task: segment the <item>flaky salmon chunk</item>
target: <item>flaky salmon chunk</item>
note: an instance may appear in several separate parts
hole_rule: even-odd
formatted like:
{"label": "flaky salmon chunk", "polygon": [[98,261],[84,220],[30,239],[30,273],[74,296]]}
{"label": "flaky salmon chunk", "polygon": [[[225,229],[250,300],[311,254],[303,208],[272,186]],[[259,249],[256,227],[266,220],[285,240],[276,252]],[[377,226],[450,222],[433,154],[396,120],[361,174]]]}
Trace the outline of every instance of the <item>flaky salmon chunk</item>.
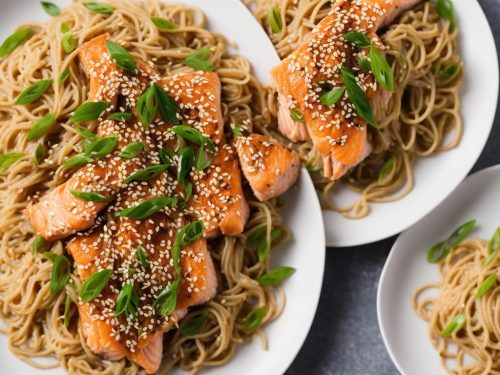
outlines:
{"label": "flaky salmon chunk", "polygon": [[261,201],[265,201],[271,199],[280,195],[289,189],[295,182],[299,176],[300,168],[300,159],[283,146],[263,135],[253,133],[245,137],[236,137],[235,142],[242,170],[251,187],[255,197]]}
{"label": "flaky salmon chunk", "polygon": [[[343,37],[346,32],[355,31],[366,33],[371,39],[376,38],[376,31],[393,21],[401,12],[414,6],[420,0],[362,0],[348,1],[340,0],[333,5],[332,10],[313,30],[311,39],[271,70],[271,77],[278,91],[280,107],[279,112],[279,130],[292,141],[306,141],[309,137],[322,156],[324,176],[333,180],[341,178],[345,173],[365,159],[371,152],[367,134],[367,124],[357,113],[346,92],[334,105],[323,104],[320,100],[324,85],[339,89],[344,86],[339,73],[341,68],[352,69],[356,74],[355,78],[371,103],[387,103],[387,94],[378,87],[371,74],[362,72],[357,65],[357,58],[361,56],[355,46]],[[377,100],[381,94],[386,100]]]}

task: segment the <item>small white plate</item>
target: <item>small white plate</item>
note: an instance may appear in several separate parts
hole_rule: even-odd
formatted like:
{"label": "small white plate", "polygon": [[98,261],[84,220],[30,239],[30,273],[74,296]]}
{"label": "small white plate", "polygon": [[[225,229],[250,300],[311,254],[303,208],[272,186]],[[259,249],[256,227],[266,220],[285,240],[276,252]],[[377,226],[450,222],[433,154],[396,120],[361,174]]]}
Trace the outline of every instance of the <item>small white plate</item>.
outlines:
{"label": "small white plate", "polygon": [[426,258],[427,249],[450,234],[454,229],[469,220],[476,219],[478,224],[471,235],[488,240],[500,223],[500,165],[479,172],[469,177],[440,205],[431,213],[398,238],[393,247],[382,272],[378,288],[377,305],[379,326],[389,354],[400,372],[406,375],[436,374],[447,374],[441,367],[438,353],[434,348],[428,336],[428,324],[419,318],[412,308],[412,296],[414,291],[423,284],[439,282],[438,265],[427,263]]}
{"label": "small white plate", "polygon": [[[314,318],[322,285],[325,257],[324,227],[320,208],[312,182],[307,171],[303,169],[298,183],[285,197],[287,208],[284,213],[285,223],[292,231],[293,235],[292,241],[273,252],[273,265],[290,265],[298,270],[284,285],[287,301],[283,315],[279,319],[264,328],[269,340],[269,350],[263,350],[259,339],[255,338],[252,342],[239,348],[234,358],[224,366],[205,369],[202,374],[235,375],[274,375],[284,373],[296,356],[306,337]],[[249,59],[257,78],[262,82],[269,82],[268,70],[278,63],[279,59],[271,43],[254,18],[238,0],[181,0],[177,2],[197,6],[205,12],[208,20],[208,29],[225,35],[229,42],[236,42],[239,50],[233,51]],[[42,11],[38,0],[8,0],[2,2],[2,22],[0,26],[0,41],[8,36],[17,24],[27,21],[44,21],[49,19]],[[61,375],[66,373],[61,369],[43,371],[32,368],[7,351],[6,336],[0,335],[0,361],[2,374],[45,375]],[[67,0],[54,1],[62,6],[70,2]],[[172,374],[186,374],[175,370]]]}
{"label": "small white plate", "polygon": [[[488,23],[477,0],[453,1],[455,9],[459,31],[459,43],[460,53],[464,61],[464,72],[465,80],[461,96],[464,125],[464,133],[462,141],[456,149],[426,158],[419,158],[415,165],[415,188],[409,195],[396,202],[371,204],[372,210],[367,217],[357,220],[350,220],[333,211],[322,211],[326,227],[326,242],[328,246],[340,247],[366,244],[386,238],[398,233],[412,225],[428,213],[447,197],[467,175],[482,151],[491,129],[496,109],[499,83],[498,78],[498,64],[495,43]],[[344,189],[336,199],[339,206],[346,205],[353,201],[355,194]]]}

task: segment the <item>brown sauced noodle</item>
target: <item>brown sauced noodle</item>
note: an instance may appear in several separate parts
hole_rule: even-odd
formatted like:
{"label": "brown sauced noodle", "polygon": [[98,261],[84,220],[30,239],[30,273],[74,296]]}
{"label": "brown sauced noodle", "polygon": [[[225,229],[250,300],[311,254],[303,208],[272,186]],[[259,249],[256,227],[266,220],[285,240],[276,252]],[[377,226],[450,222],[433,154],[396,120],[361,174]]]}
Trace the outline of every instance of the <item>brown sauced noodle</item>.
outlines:
{"label": "brown sauced noodle", "polygon": [[[370,213],[370,202],[389,202],[399,200],[412,190],[415,182],[413,168],[418,157],[425,157],[457,147],[462,135],[462,120],[460,114],[460,89],[462,81],[462,65],[457,49],[457,27],[451,32],[430,2],[426,2],[406,12],[386,30],[382,30],[381,38],[387,47],[386,54],[394,72],[395,88],[387,109],[381,111],[374,108],[375,113],[382,112],[381,131],[370,127],[369,139],[373,147],[372,154],[337,183],[322,177],[321,157],[310,142],[292,144],[274,131],[274,136],[287,143],[310,168],[315,186],[321,192],[323,208],[334,210],[349,218],[362,218]],[[299,45],[308,40],[313,29],[331,10],[332,0],[244,0],[269,34],[279,54],[283,58],[295,51]],[[360,194],[352,204],[341,207],[333,199],[333,193],[338,185],[345,185]],[[268,23],[268,13],[273,6],[278,11],[283,23],[282,31],[274,34]],[[458,73],[449,80],[440,78],[435,72],[450,62],[458,64]],[[379,179],[379,173],[385,163],[392,158],[396,166],[386,178]],[[268,99],[273,116],[277,116],[278,102],[274,90],[270,89]]]}
{"label": "brown sauced noodle", "polygon": [[[204,15],[199,10],[183,5],[164,4],[156,0],[140,1],[106,0],[116,10],[109,16],[89,12],[78,0],[46,24],[22,24],[35,32],[25,44],[0,61],[0,153],[20,152],[26,155],[0,176],[0,317],[5,324],[2,332],[7,335],[9,348],[16,355],[33,366],[44,368],[62,366],[71,374],[138,374],[142,371],[138,366],[126,360],[110,362],[90,351],[78,325],[77,292],[68,284],[60,295],[53,296],[49,291],[52,263],[31,252],[35,234],[22,213],[30,201],[67,180],[71,175],[61,165],[66,158],[76,154],[81,137],[67,121],[78,106],[87,100],[90,85],[77,59],[78,49],[66,56],[61,46],[61,26],[65,22],[80,45],[98,35],[109,32],[112,39],[122,41],[131,53],[155,64],[162,77],[191,69],[180,62],[194,50],[207,47],[212,51],[210,61],[216,67],[222,83],[222,109],[226,125],[240,123],[261,133],[271,120],[271,114],[267,107],[265,90],[250,73],[250,64],[244,57],[227,55],[225,38],[204,29]],[[218,273],[219,291],[213,300],[195,308],[190,314],[205,310],[209,317],[202,331],[194,336],[182,336],[178,329],[168,333],[165,345],[165,366],[160,373],[176,365],[194,372],[203,367],[221,365],[230,360],[239,345],[257,335],[267,344],[262,328],[249,331],[244,330],[244,320],[249,311],[264,305],[266,312],[263,322],[270,322],[279,317],[284,307],[285,297],[280,287],[275,290],[260,286],[256,278],[269,270],[269,259],[262,263],[258,261],[256,251],[245,246],[246,238],[260,228],[266,227],[268,242],[272,228],[283,228],[283,234],[272,246],[287,240],[290,234],[283,226],[276,200],[264,203],[249,199],[252,213],[244,234],[234,237],[222,237],[208,244]],[[59,123],[41,141],[46,149],[43,160],[37,167],[33,162],[37,142],[27,142],[27,134],[35,121],[50,112],[55,113]],[[54,78],[53,86],[42,99],[29,106],[14,105],[15,99],[23,89],[40,80]],[[167,32],[160,32],[150,19],[152,15],[175,21],[180,26]],[[63,320],[66,294],[71,297],[70,324],[66,329]],[[57,254],[64,253],[64,242],[58,241],[51,245],[50,251]],[[59,87],[56,80],[67,67],[71,76]],[[75,269],[71,278],[79,286],[79,278]]]}
{"label": "brown sauced noodle", "polygon": [[[482,297],[476,299],[476,294],[480,285],[493,274],[496,275],[500,264],[498,256],[494,258],[488,266],[484,266],[484,261],[488,256],[487,241],[476,239],[468,239],[463,242],[446,257],[439,265],[440,282],[424,285],[417,289],[413,297],[413,306],[419,316],[429,324],[429,335],[433,345],[439,353],[442,364],[449,374],[500,374],[500,331],[498,323],[500,300],[500,286],[496,280],[492,286]],[[447,336],[443,337],[443,331],[456,315],[464,315],[466,324],[460,330]]]}

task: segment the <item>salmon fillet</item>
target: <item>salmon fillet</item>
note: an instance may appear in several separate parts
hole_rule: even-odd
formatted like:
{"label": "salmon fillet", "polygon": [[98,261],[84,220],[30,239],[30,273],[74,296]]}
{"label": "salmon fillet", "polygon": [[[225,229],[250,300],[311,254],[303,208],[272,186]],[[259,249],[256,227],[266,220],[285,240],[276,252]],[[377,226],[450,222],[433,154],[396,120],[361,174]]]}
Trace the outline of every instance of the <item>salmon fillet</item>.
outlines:
{"label": "salmon fillet", "polygon": [[[187,221],[172,209],[169,216],[165,213],[157,213],[144,220],[139,220],[119,217],[106,223],[98,223],[86,233],[76,235],[67,245],[67,249],[73,258],[82,281],[98,271],[105,269],[113,269],[113,276],[99,297],[87,303],[80,302],[78,306],[82,331],[91,350],[111,360],[127,358],[144,368],[148,374],[158,371],[163,354],[163,333],[176,326],[178,321],[184,317],[188,307],[206,302],[216,294],[217,280],[214,267],[204,239],[200,239],[190,243],[182,248],[180,261],[181,281],[178,292],[176,309],[172,315],[163,317],[156,316],[152,307],[154,301],[170,282],[177,277],[172,262],[172,247],[178,231]],[[115,310],[117,295],[126,283],[133,284],[141,296],[136,317],[132,322],[123,315],[116,317]],[[111,213],[137,204],[137,200],[149,199],[160,193],[159,188],[165,177],[163,176],[153,183],[151,188],[144,186],[138,191],[137,184],[127,189],[123,199],[110,207]],[[149,261],[149,266],[145,267],[138,259],[136,252],[140,244]]]}
{"label": "salmon fillet", "polygon": [[265,201],[271,199],[280,195],[289,189],[295,182],[299,176],[300,168],[300,159],[283,146],[263,135],[253,133],[246,137],[236,137],[235,143],[243,173],[248,181],[255,197],[261,201]]}
{"label": "salmon fillet", "polygon": [[[374,40],[376,31],[392,22],[401,12],[414,6],[420,0],[360,0],[350,1],[340,0],[333,5],[332,10],[313,30],[311,39],[302,45],[293,53],[271,70],[271,77],[278,91],[280,105],[278,122],[280,131],[292,141],[306,141],[309,137],[322,156],[324,176],[333,180],[337,180],[367,157],[372,149],[367,137],[367,124],[356,112],[346,93],[334,106],[329,107],[321,103],[320,98],[322,91],[321,84],[327,83],[333,87],[343,86],[338,70],[342,67],[356,71],[358,81],[370,101],[380,106],[388,101],[388,95],[377,87],[372,74],[360,71],[357,65],[358,50],[343,38],[344,33],[355,30],[364,32]],[[299,110],[304,122],[292,121],[290,110]],[[381,102],[379,96],[384,96]]]}

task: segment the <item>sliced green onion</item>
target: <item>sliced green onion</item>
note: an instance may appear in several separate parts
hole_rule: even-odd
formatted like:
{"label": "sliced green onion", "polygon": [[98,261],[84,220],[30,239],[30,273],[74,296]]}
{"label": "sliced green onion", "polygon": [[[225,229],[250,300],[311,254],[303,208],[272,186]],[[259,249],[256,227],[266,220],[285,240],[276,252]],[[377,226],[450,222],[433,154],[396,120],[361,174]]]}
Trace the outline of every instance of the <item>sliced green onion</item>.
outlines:
{"label": "sliced green onion", "polygon": [[292,275],[297,269],[290,267],[282,266],[272,270],[265,274],[257,278],[260,285],[268,287],[272,287],[281,285],[283,281]]}
{"label": "sliced green onion", "polygon": [[89,121],[98,119],[103,113],[111,104],[107,102],[86,102],[79,106],[75,111],[73,115],[69,120],[69,122]]}
{"label": "sliced green onion", "polygon": [[27,88],[20,94],[16,100],[15,105],[23,105],[30,104],[42,97],[45,92],[49,89],[52,84],[53,80],[51,79],[47,79],[45,80],[41,80],[33,84]]}
{"label": "sliced green onion", "polygon": [[451,319],[447,326],[445,327],[441,333],[441,337],[445,337],[457,332],[463,328],[466,322],[466,320],[465,316],[460,314],[461,315],[457,315]]}
{"label": "sliced green onion", "polygon": [[177,24],[169,20],[159,17],[156,16],[152,16],[151,19],[154,25],[161,31],[168,31],[176,29],[178,26]]}
{"label": "sliced green onion", "polygon": [[118,137],[114,136],[108,136],[110,137],[98,138],[91,142],[85,150],[85,155],[95,159],[101,158],[111,153],[115,148],[118,142]]}
{"label": "sliced green onion", "polygon": [[207,168],[211,165],[211,161],[206,152],[205,151],[205,146],[203,143],[198,150],[197,155],[195,161],[195,169],[199,171],[201,171]]}
{"label": "sliced green onion", "polygon": [[83,281],[79,293],[79,298],[85,303],[87,303],[98,297],[108,282],[111,277],[113,273],[113,269],[107,269],[99,271],[93,274]]}
{"label": "sliced green onion", "polygon": [[451,251],[462,242],[467,235],[474,229],[477,220],[470,220],[456,229],[446,240],[439,242],[433,246],[428,250],[427,257],[427,261],[430,263],[437,263],[443,260],[449,253]]}
{"label": "sliced green onion", "polygon": [[245,319],[245,321],[243,327],[246,331],[251,331],[255,329],[261,325],[262,321],[265,317],[266,311],[265,307],[261,307],[259,308],[254,310],[249,313]]}
{"label": "sliced green onion", "polygon": [[109,53],[114,61],[115,61],[116,65],[132,73],[136,73],[136,65],[134,60],[127,50],[120,45],[110,41],[108,39],[105,43]]}
{"label": "sliced green onion", "polygon": [[231,128],[233,136],[234,137],[238,137],[242,136],[242,125],[240,124],[236,124]]}
{"label": "sliced green onion", "polygon": [[157,111],[156,89],[154,85],[151,85],[139,98],[137,102],[137,114],[141,123],[147,129],[152,122]]}
{"label": "sliced green onion", "polygon": [[435,75],[445,83],[451,82],[455,77],[457,77],[460,71],[460,65],[458,62],[452,61],[445,64],[446,65],[437,64],[435,70]]}
{"label": "sliced green onion", "polygon": [[51,2],[47,1],[41,1],[41,5],[44,11],[48,14],[52,16],[56,16],[60,14],[60,9],[58,6]]}
{"label": "sliced green onion", "polygon": [[147,255],[144,251],[141,245],[139,245],[136,250],[136,257],[139,262],[142,266],[143,268],[147,268],[150,266],[150,262]]}
{"label": "sliced green onion", "polygon": [[193,314],[182,320],[182,321],[179,327],[180,332],[184,336],[193,336],[201,332],[208,319],[209,315],[208,311],[200,311]]}
{"label": "sliced green onion", "polygon": [[455,18],[453,5],[452,0],[435,0],[435,5],[437,10],[439,14],[443,19],[448,21],[450,26],[450,31],[453,31],[455,27]]}
{"label": "sliced green onion", "polygon": [[78,124],[75,128],[75,129],[77,132],[79,134],[85,138],[85,139],[92,140],[92,141],[96,139],[98,139],[97,138],[96,134],[93,133],[87,129],[79,125]]}
{"label": "sliced green onion", "polygon": [[179,124],[179,120],[177,117],[179,110],[179,108],[176,103],[174,99],[162,88],[154,83],[156,100],[157,100],[158,110],[162,119],[173,125]]}
{"label": "sliced green onion", "polygon": [[126,159],[131,159],[135,157],[143,151],[144,147],[144,146],[143,142],[134,142],[136,143],[131,143],[125,146],[122,150],[120,154],[120,157]]}
{"label": "sliced green onion", "polygon": [[110,120],[122,122],[127,122],[131,120],[132,116],[133,115],[129,112],[115,112],[108,116],[108,120]]}
{"label": "sliced green onion", "polygon": [[495,259],[497,255],[500,250],[500,227],[498,227],[494,233],[488,244],[487,249],[488,255],[485,259],[483,263],[484,268],[485,267],[489,266],[491,262]]}
{"label": "sliced green onion", "polygon": [[76,40],[70,32],[65,32],[67,33],[64,33],[61,39],[61,44],[64,50],[67,54],[69,54],[75,50],[77,46],[77,42]]}
{"label": "sliced green onion", "polygon": [[192,127],[184,125],[179,125],[172,128],[172,131],[177,135],[188,141],[201,146],[204,145],[208,145],[208,147],[211,151],[215,151],[215,146],[209,137],[202,135],[200,131]]}
{"label": "sliced green onion", "polygon": [[370,49],[371,69],[376,79],[385,90],[390,91],[394,91],[394,82],[393,73],[391,67],[387,61],[385,55],[380,52],[373,46]]}
{"label": "sliced green onion", "polygon": [[207,61],[211,54],[210,49],[206,48],[202,48],[194,52],[189,55],[183,60],[183,64],[191,67],[196,70],[201,71],[214,71],[215,67],[208,61]]}
{"label": "sliced green onion", "polygon": [[69,326],[70,320],[70,312],[71,302],[71,298],[69,294],[66,294],[65,304],[64,317],[64,326],[67,327]]}
{"label": "sliced green onion", "polygon": [[283,24],[279,10],[275,7],[273,7],[269,9],[267,18],[269,26],[274,33],[278,33],[282,32]]}
{"label": "sliced green onion", "polygon": [[362,57],[358,59],[358,63],[359,67],[362,71],[367,71],[371,70],[371,61],[366,58]]}
{"label": "sliced green onion", "polygon": [[28,134],[27,139],[28,141],[32,141],[38,139],[43,136],[48,132],[55,122],[55,115],[51,113],[50,113],[39,120],[35,123]]}
{"label": "sliced green onion", "polygon": [[174,197],[157,197],[146,201],[118,212],[115,216],[124,217],[138,219],[144,219],[152,215],[167,206],[175,206],[177,203],[177,199]]}
{"label": "sliced green onion", "polygon": [[127,316],[135,314],[137,312],[139,305],[139,297],[132,284],[127,283],[123,288],[118,295],[116,305],[115,311],[117,317],[124,313]]}
{"label": "sliced green onion", "polygon": [[344,94],[345,90],[344,86],[340,87],[338,87],[334,88],[329,91],[325,92],[320,98],[320,102],[325,105],[329,106],[333,106],[339,101]]}
{"label": "sliced green onion", "polygon": [[0,46],[0,58],[6,57],[11,53],[19,46],[23,44],[33,35],[33,31],[28,28],[23,28],[18,30],[7,38]]}
{"label": "sliced green onion", "polygon": [[343,38],[354,44],[356,47],[361,48],[367,48],[371,46],[372,45],[371,41],[368,36],[363,32],[351,31],[343,34]]}
{"label": "sliced green onion", "polygon": [[388,178],[392,175],[396,167],[396,157],[392,157],[386,161],[383,165],[379,172],[378,181],[379,184],[382,185],[386,183],[387,183]]}
{"label": "sliced green onion", "polygon": [[45,151],[45,149],[43,143],[39,143],[36,148],[33,161],[36,166],[37,166],[42,162]]}
{"label": "sliced green onion", "polygon": [[25,155],[23,153],[13,152],[10,153],[0,154],[0,174],[1,174],[5,173],[8,168],[13,164],[24,156]]}
{"label": "sliced green onion", "polygon": [[295,122],[302,123],[305,121],[302,112],[295,108],[291,108],[293,109],[290,109],[290,118]]}
{"label": "sliced green onion", "polygon": [[105,203],[109,202],[113,199],[112,198],[101,194],[96,192],[86,192],[74,190],[70,190],[71,194],[77,198],[84,201],[98,202],[102,202]]}
{"label": "sliced green onion", "polygon": [[69,77],[70,75],[70,71],[68,67],[63,70],[63,71],[60,75],[58,79],[58,85],[60,88]]}
{"label": "sliced green onion", "polygon": [[178,183],[184,185],[187,176],[193,168],[194,164],[194,149],[192,145],[184,148],[179,151],[178,169],[177,174],[177,179]]}
{"label": "sliced green onion", "polygon": [[93,161],[94,159],[85,155],[77,155],[68,159],[63,162],[63,166],[66,168],[76,168],[86,164]]}
{"label": "sliced green onion", "polygon": [[35,256],[36,255],[45,250],[46,250],[47,243],[41,235],[37,235],[34,240],[33,243],[32,248],[32,252]]}
{"label": "sliced green onion", "polygon": [[163,149],[163,148],[159,150],[159,156],[161,163],[165,165],[170,166],[172,165],[174,161],[174,157],[175,153],[173,149],[169,148],[167,149]]}
{"label": "sliced green onion", "polygon": [[485,279],[478,288],[478,289],[475,295],[475,298],[478,299],[484,296],[494,285],[496,281],[497,277],[496,272],[495,272]]}
{"label": "sliced green onion", "polygon": [[65,286],[69,280],[70,276],[71,268],[71,264],[67,257],[63,255],[57,255],[47,252],[43,254],[47,259],[53,263],[52,267],[50,284],[50,288],[51,294],[55,295],[59,293]]}
{"label": "sliced green onion", "polygon": [[103,3],[93,2],[86,2],[88,3],[83,3],[83,4],[86,8],[92,12],[102,14],[109,14],[113,13],[114,9],[114,8],[108,5]]}
{"label": "sliced green onion", "polygon": [[160,164],[161,165],[155,165],[144,168],[134,173],[125,179],[124,183],[129,184],[135,181],[148,181],[157,177],[162,173],[167,170],[168,166]]}
{"label": "sliced green onion", "polygon": [[358,85],[355,78],[354,73],[350,71],[345,69],[341,69],[341,76],[344,83],[346,87],[347,92],[350,99],[353,104],[358,115],[373,127],[378,128],[374,113],[366,96],[364,92]]}

